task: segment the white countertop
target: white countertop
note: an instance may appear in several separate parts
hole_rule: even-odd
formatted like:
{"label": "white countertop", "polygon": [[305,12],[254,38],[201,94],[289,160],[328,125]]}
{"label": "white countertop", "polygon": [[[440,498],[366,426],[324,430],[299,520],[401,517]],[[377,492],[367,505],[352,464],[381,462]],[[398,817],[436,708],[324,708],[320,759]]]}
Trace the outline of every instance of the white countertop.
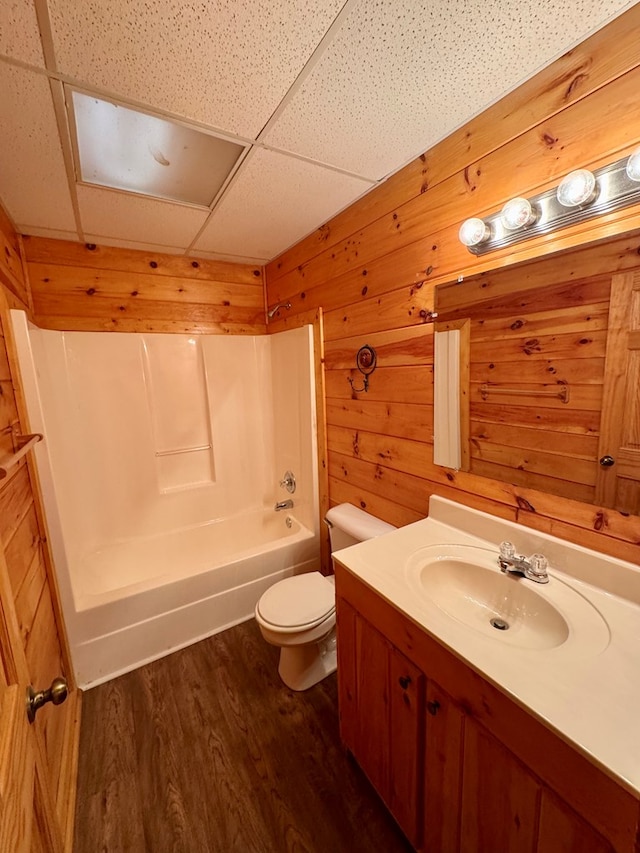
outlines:
{"label": "white countertop", "polygon": [[[440,498],[431,498],[429,518],[335,553],[334,558],[446,647],[583,752],[632,793],[640,798],[640,567],[633,565]],[[549,559],[550,583],[544,588],[552,601],[554,579],[567,584],[595,607],[609,627],[609,641],[600,652],[580,648],[580,637],[550,649],[523,649],[505,643],[502,635],[488,636],[448,615],[425,596],[418,595],[407,579],[407,565],[418,550],[435,545],[465,544],[492,550],[497,558],[499,541],[511,539],[519,553],[543,552]]]}

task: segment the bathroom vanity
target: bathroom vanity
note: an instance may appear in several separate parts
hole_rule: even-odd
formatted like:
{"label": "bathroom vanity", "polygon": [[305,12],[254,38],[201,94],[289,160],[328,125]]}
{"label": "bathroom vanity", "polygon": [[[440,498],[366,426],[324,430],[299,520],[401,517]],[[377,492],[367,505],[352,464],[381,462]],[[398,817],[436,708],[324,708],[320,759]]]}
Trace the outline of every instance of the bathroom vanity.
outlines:
{"label": "bathroom vanity", "polygon": [[[640,605],[638,569],[525,528],[433,497],[429,519],[334,554],[336,569],[340,735],[416,849],[435,853],[497,851],[560,853],[567,851],[638,853],[640,849],[640,713]],[[549,560],[550,583],[533,592],[529,580],[502,575],[497,562],[499,542],[509,538],[522,553],[542,552]],[[493,628],[492,617],[508,623],[508,629]]]}

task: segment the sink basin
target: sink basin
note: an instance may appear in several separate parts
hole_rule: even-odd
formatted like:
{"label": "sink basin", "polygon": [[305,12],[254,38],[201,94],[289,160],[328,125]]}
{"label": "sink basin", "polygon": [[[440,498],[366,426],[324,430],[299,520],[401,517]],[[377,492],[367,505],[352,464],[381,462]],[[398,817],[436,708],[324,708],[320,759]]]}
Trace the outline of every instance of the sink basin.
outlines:
{"label": "sink basin", "polygon": [[610,635],[607,624],[597,610],[578,592],[566,583],[552,575],[548,584],[542,585],[521,577],[503,573],[497,563],[497,553],[476,546],[454,545],[436,545],[420,549],[412,554],[405,565],[405,576],[411,588],[425,603],[434,605],[450,618],[503,644],[531,650],[552,650],[560,647],[571,648],[580,656],[599,654],[608,644]]}

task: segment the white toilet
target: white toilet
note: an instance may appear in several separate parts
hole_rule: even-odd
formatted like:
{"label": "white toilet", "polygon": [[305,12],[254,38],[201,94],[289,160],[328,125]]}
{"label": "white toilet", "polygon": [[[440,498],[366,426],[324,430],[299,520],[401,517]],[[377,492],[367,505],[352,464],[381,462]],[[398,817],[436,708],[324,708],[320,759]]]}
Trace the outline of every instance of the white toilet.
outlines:
{"label": "white toilet", "polygon": [[[281,648],[278,672],[284,683],[293,690],[306,690],[336,670],[337,662],[335,624],[335,590],[333,577],[326,578],[317,571],[287,578],[274,584],[262,595],[255,608],[255,618],[266,641]],[[327,513],[325,520],[330,529],[331,548],[332,552],[391,531],[396,528],[347,503],[332,508]]]}

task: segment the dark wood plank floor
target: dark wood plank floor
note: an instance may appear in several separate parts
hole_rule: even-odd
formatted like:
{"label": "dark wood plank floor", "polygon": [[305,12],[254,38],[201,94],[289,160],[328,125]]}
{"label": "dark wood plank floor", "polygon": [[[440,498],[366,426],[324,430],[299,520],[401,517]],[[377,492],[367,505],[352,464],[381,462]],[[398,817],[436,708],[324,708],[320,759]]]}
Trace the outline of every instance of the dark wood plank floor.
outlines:
{"label": "dark wood plank floor", "polygon": [[74,853],[164,853],[169,850],[190,853],[341,853],[406,853],[411,849],[361,772],[339,744],[335,674],[307,692],[296,693],[283,686],[277,675],[278,650],[264,642],[253,620],[87,692],[84,697],[81,736],[78,801]]}

